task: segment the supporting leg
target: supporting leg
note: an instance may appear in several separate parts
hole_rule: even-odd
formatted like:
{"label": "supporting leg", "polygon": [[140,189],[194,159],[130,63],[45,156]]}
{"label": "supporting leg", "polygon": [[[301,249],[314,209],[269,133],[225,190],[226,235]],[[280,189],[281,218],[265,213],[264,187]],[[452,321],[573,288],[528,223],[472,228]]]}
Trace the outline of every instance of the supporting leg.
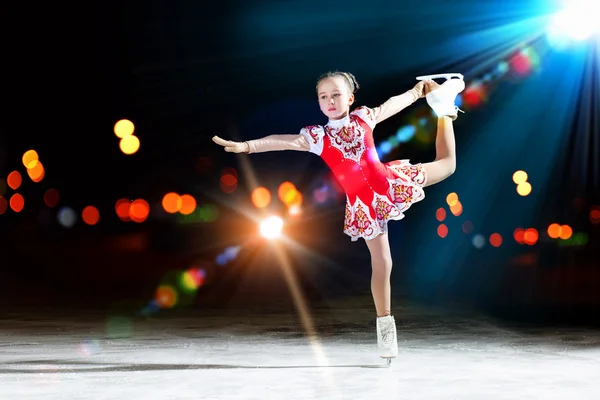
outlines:
{"label": "supporting leg", "polygon": [[373,298],[375,305],[377,316],[382,317],[391,314],[391,287],[390,282],[392,267],[392,263],[391,252],[387,233],[379,235],[373,239],[365,241],[371,254],[372,275],[371,280],[371,289]]}

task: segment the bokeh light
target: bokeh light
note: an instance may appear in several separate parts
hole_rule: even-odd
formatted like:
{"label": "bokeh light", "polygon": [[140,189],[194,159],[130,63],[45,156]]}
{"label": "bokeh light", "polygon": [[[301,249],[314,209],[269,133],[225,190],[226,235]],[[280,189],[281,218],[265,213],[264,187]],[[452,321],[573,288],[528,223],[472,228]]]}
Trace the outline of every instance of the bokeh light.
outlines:
{"label": "bokeh light", "polygon": [[547,230],[548,236],[553,239],[556,239],[560,237],[561,231],[561,227],[560,225],[556,223],[551,223],[553,224],[550,224]]}
{"label": "bokeh light", "polygon": [[65,206],[60,209],[57,215],[58,222],[64,227],[69,228],[70,228],[75,225],[75,224],[77,220],[77,215],[73,209]]}
{"label": "bokeh light", "polygon": [[83,209],[82,214],[82,220],[88,225],[95,225],[99,222],[100,216],[99,210],[94,206],[88,206]]}
{"label": "bokeh light", "polygon": [[115,207],[115,211],[120,220],[127,222],[131,220],[130,214],[131,200],[125,198],[121,198],[116,202]]}
{"label": "bokeh light", "polygon": [[204,283],[206,276],[206,271],[201,268],[196,268],[192,267],[186,271],[182,272],[179,284],[182,290],[186,292],[191,293],[195,291]]}
{"label": "bokeh light", "polygon": [[472,222],[470,221],[464,221],[462,225],[462,231],[466,234],[470,234],[473,232],[474,228],[474,226]]}
{"label": "bokeh light", "polygon": [[18,212],[22,211],[24,207],[24,199],[22,195],[18,193],[14,193],[10,198],[9,202],[10,206],[13,211]]}
{"label": "bokeh light", "polygon": [[446,218],[446,212],[444,208],[438,208],[436,211],[436,219],[441,222],[442,221]]}
{"label": "bokeh light", "polygon": [[227,194],[231,194],[237,189],[238,183],[238,174],[236,168],[224,168],[221,173],[220,183],[220,187],[223,192]]}
{"label": "bokeh light", "polygon": [[186,215],[192,214],[196,209],[197,205],[197,203],[194,197],[188,194],[185,194],[180,196],[181,204],[179,211],[181,214]]}
{"label": "bokeh light", "polygon": [[451,207],[450,205],[450,210],[454,216],[459,216],[461,215],[463,211],[463,207],[461,202],[457,200]]}
{"label": "bokeh light", "polygon": [[519,170],[515,172],[512,177],[514,183],[518,185],[519,184],[526,182],[528,178],[528,174],[525,171]]}
{"label": "bokeh light", "polygon": [[45,175],[45,170],[42,163],[39,161],[32,161],[29,168],[27,168],[27,172],[29,176],[32,181],[37,183],[43,180],[43,179]]}
{"label": "bokeh light", "polygon": [[172,287],[168,285],[162,285],[157,288],[155,295],[155,300],[161,309],[165,309],[172,308],[177,304],[178,296],[176,290]]}
{"label": "bokeh light", "polygon": [[129,208],[129,218],[133,221],[137,223],[142,223],[149,217],[150,207],[147,201],[143,199],[135,199],[131,204]]}
{"label": "bokeh light", "polygon": [[532,246],[536,244],[538,240],[539,236],[539,235],[538,231],[534,228],[529,228],[524,232],[524,236],[523,239],[525,244]]}
{"label": "bokeh light", "polygon": [[168,213],[172,214],[177,212],[181,209],[182,203],[181,196],[174,192],[170,192],[165,195],[162,200],[162,205],[164,210]]}
{"label": "bokeh light", "polygon": [[114,132],[117,137],[121,139],[131,135],[134,133],[135,127],[133,123],[129,120],[125,119],[122,119],[117,122],[114,126]]}
{"label": "bokeh light", "polygon": [[568,225],[561,225],[560,230],[560,235],[559,237],[564,240],[570,239],[573,233],[573,232],[572,228]]}
{"label": "bokeh light", "polygon": [[267,188],[263,187],[256,187],[252,192],[251,196],[251,200],[253,204],[256,208],[262,208],[266,207],[270,204],[271,200],[271,193]]}
{"label": "bokeh light", "polygon": [[437,229],[437,233],[441,238],[445,238],[448,234],[448,227],[444,224],[440,224]]}
{"label": "bokeh light", "polygon": [[473,236],[472,241],[473,246],[479,249],[483,248],[486,242],[486,240],[484,236],[480,234],[477,234]]}
{"label": "bokeh light", "polygon": [[6,199],[2,196],[0,196],[0,215],[4,214],[6,211],[8,207],[8,203]]}
{"label": "bokeh light", "polygon": [[530,183],[528,182],[524,182],[517,185],[517,193],[521,196],[526,196],[530,194],[532,190],[532,187]]}
{"label": "bokeh light", "polygon": [[493,233],[492,235],[491,233],[489,240],[490,244],[494,247],[500,247],[502,243],[502,236],[498,233]]}
{"label": "bokeh light", "polygon": [[16,190],[21,186],[22,182],[22,178],[21,174],[17,171],[13,171],[8,175],[7,179],[7,183],[10,188],[14,190]]}
{"label": "bokeh light", "polygon": [[452,192],[453,193],[448,194],[446,198],[446,203],[451,207],[457,204],[458,202],[458,196],[456,193]]}
{"label": "bokeh light", "polygon": [[39,159],[38,153],[34,150],[28,150],[23,154],[22,158],[22,162],[25,168],[29,169],[33,162],[38,161]]}
{"label": "bokeh light", "polygon": [[140,146],[140,142],[137,136],[131,135],[130,136],[126,136],[121,139],[119,145],[119,146],[121,150],[124,154],[129,155],[136,153],[139,150]]}
{"label": "bokeh light", "polygon": [[47,206],[52,208],[57,206],[60,200],[60,196],[57,190],[52,188],[49,189],[44,192],[44,201]]}
{"label": "bokeh light", "polygon": [[521,228],[514,229],[513,236],[515,240],[518,244],[525,244],[525,229]]}
{"label": "bokeh light", "polygon": [[600,224],[600,207],[594,205],[590,211],[589,218],[591,223],[595,225]]}
{"label": "bokeh light", "polygon": [[288,181],[285,181],[280,184],[278,188],[278,196],[281,202],[282,202],[287,205],[289,201],[289,199],[294,197],[297,190],[294,184]]}

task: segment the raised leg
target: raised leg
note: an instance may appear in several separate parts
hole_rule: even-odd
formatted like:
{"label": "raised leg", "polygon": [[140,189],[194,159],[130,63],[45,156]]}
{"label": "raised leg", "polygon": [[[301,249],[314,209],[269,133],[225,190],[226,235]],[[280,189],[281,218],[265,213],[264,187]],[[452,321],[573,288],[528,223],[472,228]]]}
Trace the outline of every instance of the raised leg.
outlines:
{"label": "raised leg", "polygon": [[436,157],[435,161],[423,164],[427,178],[425,187],[439,182],[445,179],[454,173],[456,168],[456,155],[454,131],[453,126],[453,121],[449,116],[438,117],[436,143]]}

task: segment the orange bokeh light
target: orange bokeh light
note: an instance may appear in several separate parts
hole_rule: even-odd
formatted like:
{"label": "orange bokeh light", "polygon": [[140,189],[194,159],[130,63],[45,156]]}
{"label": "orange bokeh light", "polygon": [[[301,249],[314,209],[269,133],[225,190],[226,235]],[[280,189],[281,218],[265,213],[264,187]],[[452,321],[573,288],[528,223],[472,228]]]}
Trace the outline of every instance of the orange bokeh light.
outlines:
{"label": "orange bokeh light", "polygon": [[52,188],[51,188],[47,190],[46,191],[44,195],[44,201],[46,205],[50,207],[54,207],[58,205],[60,198],[58,191]]}
{"label": "orange bokeh light", "polygon": [[17,171],[13,171],[8,175],[7,179],[7,183],[10,188],[14,190],[18,189],[22,183],[22,178],[21,174]]}
{"label": "orange bokeh light", "polygon": [[181,209],[182,205],[182,200],[180,195],[174,192],[171,192],[166,194],[163,198],[162,203],[163,209],[167,212],[172,214],[177,212]]}
{"label": "orange bokeh light", "polygon": [[564,240],[570,239],[573,233],[573,232],[572,228],[568,225],[562,225],[560,228],[560,238]]}
{"label": "orange bokeh light", "polygon": [[8,204],[5,198],[1,196],[0,197],[0,215],[5,213],[8,207]]}
{"label": "orange bokeh light", "polygon": [[519,195],[524,197],[530,194],[532,190],[532,187],[530,183],[528,182],[524,182],[517,185],[517,189],[516,189]]}
{"label": "orange bokeh light", "polygon": [[271,201],[271,193],[267,188],[263,187],[256,187],[252,192],[251,196],[251,200],[254,206],[258,208],[263,208],[269,205]]}
{"label": "orange bokeh light", "polygon": [[444,208],[438,208],[436,211],[436,219],[441,222],[442,221],[446,218],[446,212]]}
{"label": "orange bokeh light", "polygon": [[132,135],[135,129],[134,125],[131,121],[126,119],[122,119],[117,122],[114,126],[113,130],[116,136],[121,139],[127,136]]}
{"label": "orange bokeh light", "polygon": [[18,212],[22,211],[24,207],[24,199],[22,195],[18,193],[14,193],[11,197],[9,201],[10,206],[13,211]]}
{"label": "orange bokeh light", "polygon": [[533,245],[537,243],[539,236],[539,235],[538,231],[534,228],[528,228],[524,233],[524,243],[529,245]]}
{"label": "orange bokeh light", "polygon": [[502,237],[501,235],[497,233],[493,233],[490,237],[489,241],[492,246],[495,247],[500,247],[502,243]]}
{"label": "orange bokeh light", "polygon": [[520,244],[524,244],[525,242],[524,237],[525,233],[525,229],[521,228],[516,228],[513,234],[513,235],[516,242]]}
{"label": "orange bokeh light", "polygon": [[463,207],[461,202],[457,200],[455,204],[454,202],[454,205],[450,206],[450,210],[454,216],[459,216],[461,215],[463,211]]}
{"label": "orange bokeh light", "polygon": [[128,136],[123,137],[120,141],[119,146],[121,150],[124,154],[129,155],[136,153],[139,150],[140,146],[140,140],[136,137],[138,136],[130,135]]}
{"label": "orange bokeh light", "polygon": [[448,227],[444,224],[440,224],[437,229],[437,231],[438,235],[442,238],[445,238],[448,234]]}
{"label": "orange bokeh light", "polygon": [[446,198],[446,203],[447,201],[448,206],[452,207],[456,205],[458,201],[458,196],[456,193],[452,192],[453,193],[448,194]]}
{"label": "orange bokeh light", "polygon": [[130,210],[131,202],[129,199],[123,198],[118,200],[115,206],[115,210],[117,215],[122,221],[126,222],[130,221]]}
{"label": "orange bokeh light", "polygon": [[93,225],[97,224],[100,218],[99,210],[96,207],[92,206],[88,206],[83,209],[82,214],[82,219],[85,223],[89,225]]}
{"label": "orange bokeh light", "polygon": [[188,215],[193,213],[196,209],[197,203],[194,197],[188,194],[185,194],[180,197],[181,199],[181,206],[179,210],[180,213],[184,215]]}
{"label": "orange bokeh light", "polygon": [[593,224],[600,224],[600,208],[597,208],[595,205],[591,210],[589,215],[590,221]]}
{"label": "orange bokeh light", "polygon": [[278,190],[278,196],[281,201],[285,204],[286,204],[286,199],[289,195],[288,193],[292,192],[292,196],[293,195],[293,191],[297,190],[294,184],[290,182],[287,181],[280,184]]}
{"label": "orange bokeh light", "polygon": [[164,309],[173,307],[177,302],[177,294],[173,288],[169,286],[164,285],[159,287],[156,291],[155,296],[155,300],[158,304],[160,308]]}
{"label": "orange bokeh light", "polygon": [[561,227],[560,225],[556,223],[553,223],[548,227],[547,232],[549,237],[553,239],[556,239],[560,237],[561,233]]}
{"label": "orange bokeh light", "polygon": [[44,178],[45,174],[45,170],[41,162],[39,161],[31,161],[30,166],[27,170],[27,172],[32,181],[36,182],[36,183],[41,181]]}
{"label": "orange bokeh light", "polygon": [[30,168],[33,162],[38,161],[39,159],[38,153],[34,150],[28,150],[23,154],[22,159],[23,164],[26,168]]}
{"label": "orange bokeh light", "polygon": [[137,199],[131,203],[129,209],[129,216],[132,221],[139,223],[143,222],[147,219],[149,215],[150,209],[148,202],[143,199]]}

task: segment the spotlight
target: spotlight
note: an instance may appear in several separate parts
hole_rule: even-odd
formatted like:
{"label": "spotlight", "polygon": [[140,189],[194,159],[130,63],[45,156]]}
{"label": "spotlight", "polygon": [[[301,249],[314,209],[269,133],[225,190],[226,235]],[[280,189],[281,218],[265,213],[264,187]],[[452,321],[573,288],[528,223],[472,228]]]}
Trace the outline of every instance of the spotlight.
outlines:
{"label": "spotlight", "polygon": [[283,220],[279,217],[275,216],[271,216],[260,223],[260,232],[262,236],[268,239],[275,239],[281,236],[283,225]]}
{"label": "spotlight", "polygon": [[600,13],[600,3],[593,1],[580,1],[570,1],[566,4],[564,9],[558,12],[552,16],[548,30],[548,36],[550,40],[558,45],[567,42],[588,40],[593,34],[600,34],[600,26],[597,21],[597,17]]}

